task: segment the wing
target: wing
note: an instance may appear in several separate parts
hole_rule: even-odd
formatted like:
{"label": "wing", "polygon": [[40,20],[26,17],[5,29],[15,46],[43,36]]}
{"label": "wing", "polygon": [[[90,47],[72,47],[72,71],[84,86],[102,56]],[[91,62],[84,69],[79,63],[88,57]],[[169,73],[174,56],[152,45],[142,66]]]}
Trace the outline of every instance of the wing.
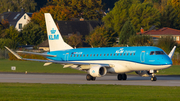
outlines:
{"label": "wing", "polygon": [[56,55],[51,55],[43,53],[39,53],[31,52],[21,51],[17,51],[15,52],[21,53],[30,54],[39,55],[51,57],[56,57]]}
{"label": "wing", "polygon": [[[5,48],[9,51],[15,56],[19,59],[23,60],[32,61],[45,62],[44,66],[48,65],[52,63],[62,64],[65,65],[64,68],[69,66],[70,65],[100,65],[108,67],[111,66],[109,64],[105,64],[93,63],[87,63],[77,62],[63,61],[48,60],[33,59],[31,59],[23,58],[13,51],[7,47],[5,45]],[[42,53],[36,53],[38,54],[31,52],[17,51],[23,53],[27,53],[31,54],[32,53],[38,55],[49,56],[54,57],[57,55],[49,55]]]}

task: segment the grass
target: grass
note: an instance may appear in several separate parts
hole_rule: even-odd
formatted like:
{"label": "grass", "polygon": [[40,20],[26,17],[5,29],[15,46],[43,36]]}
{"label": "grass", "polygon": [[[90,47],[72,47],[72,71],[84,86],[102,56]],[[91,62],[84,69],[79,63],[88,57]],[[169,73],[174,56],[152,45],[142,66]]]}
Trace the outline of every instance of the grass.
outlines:
{"label": "grass", "polygon": [[[79,71],[74,69],[68,68],[62,68],[64,67],[60,64],[52,64],[48,66],[43,66],[44,63],[40,62],[28,61],[16,61],[4,60],[0,60],[0,72],[15,72],[24,73],[26,71],[29,73],[85,73],[87,72]],[[180,65],[173,65],[173,66],[167,69],[160,70],[160,72],[156,74],[159,75],[180,75]],[[16,66],[16,71],[12,71],[11,68],[11,66]],[[131,74],[135,74],[135,72],[131,72],[133,73],[128,73]]]}
{"label": "grass", "polygon": [[[85,72],[69,68],[62,68],[64,67],[60,64],[52,64],[48,66],[43,66],[44,63],[40,62],[28,61],[16,61],[4,60],[0,60],[0,72],[17,72],[21,73],[20,72],[24,73],[26,71],[29,73],[85,73]],[[11,70],[11,66],[16,66],[16,70],[15,71]]]}
{"label": "grass", "polygon": [[37,101],[42,100],[51,101],[55,100],[56,101],[118,101],[137,101],[141,100],[154,101],[178,101],[180,98],[179,94],[180,92],[180,87],[170,87],[150,86],[132,86],[112,85],[83,85],[63,84],[33,84],[5,83],[0,83],[0,100],[13,101]]}

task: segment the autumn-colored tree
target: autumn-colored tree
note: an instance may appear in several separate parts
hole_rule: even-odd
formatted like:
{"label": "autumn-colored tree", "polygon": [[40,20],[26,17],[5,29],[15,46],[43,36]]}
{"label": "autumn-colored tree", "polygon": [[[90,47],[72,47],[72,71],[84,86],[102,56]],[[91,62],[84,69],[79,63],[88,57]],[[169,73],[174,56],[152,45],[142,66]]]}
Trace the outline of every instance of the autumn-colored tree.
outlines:
{"label": "autumn-colored tree", "polygon": [[62,8],[66,8],[67,10],[71,12],[72,17],[77,18],[83,17],[83,18],[88,20],[91,19],[97,19],[102,18],[102,14],[103,12],[101,11],[103,6],[102,6],[101,2],[102,4],[102,0],[52,0],[52,3],[51,4],[62,7]]}
{"label": "autumn-colored tree", "polygon": [[86,42],[90,45],[92,46],[90,47],[104,47],[113,46],[113,45],[116,41],[117,33],[115,33],[115,31],[111,29],[109,29],[103,26],[99,26],[101,27],[96,27],[94,31],[89,34],[91,35],[87,36],[86,37]]}
{"label": "autumn-colored tree", "polygon": [[48,6],[41,8],[39,12],[37,12],[33,13],[32,17],[32,21],[36,23],[37,24],[39,24],[42,28],[45,33],[46,31],[45,22],[44,13],[50,13],[55,21],[60,20],[69,20],[67,19],[71,18],[71,16],[70,11],[69,11],[65,8],[59,6],[55,6],[52,5]]}
{"label": "autumn-colored tree", "polygon": [[82,36],[83,35],[73,34],[69,36],[67,40],[68,40],[67,43],[73,47],[81,47],[83,43]]}
{"label": "autumn-colored tree", "polygon": [[9,23],[6,19],[4,20],[3,18],[1,22],[4,28],[9,28]]}

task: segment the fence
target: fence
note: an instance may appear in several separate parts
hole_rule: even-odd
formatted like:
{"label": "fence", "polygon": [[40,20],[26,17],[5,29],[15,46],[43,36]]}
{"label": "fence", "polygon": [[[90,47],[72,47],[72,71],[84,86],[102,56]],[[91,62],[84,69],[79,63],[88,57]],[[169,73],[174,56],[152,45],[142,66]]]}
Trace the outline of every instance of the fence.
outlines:
{"label": "fence", "polygon": [[0,49],[0,59],[8,59],[9,58],[8,53],[9,52],[5,49]]}

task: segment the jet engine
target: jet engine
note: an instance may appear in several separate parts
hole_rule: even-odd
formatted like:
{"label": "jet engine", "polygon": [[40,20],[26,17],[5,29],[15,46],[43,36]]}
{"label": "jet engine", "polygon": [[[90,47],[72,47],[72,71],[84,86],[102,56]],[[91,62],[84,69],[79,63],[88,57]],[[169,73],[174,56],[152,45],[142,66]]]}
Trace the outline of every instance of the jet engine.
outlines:
{"label": "jet engine", "polygon": [[96,77],[101,77],[105,75],[106,75],[107,71],[106,67],[102,67],[98,65],[99,66],[94,66],[89,69],[89,71],[88,71],[91,76]]}

